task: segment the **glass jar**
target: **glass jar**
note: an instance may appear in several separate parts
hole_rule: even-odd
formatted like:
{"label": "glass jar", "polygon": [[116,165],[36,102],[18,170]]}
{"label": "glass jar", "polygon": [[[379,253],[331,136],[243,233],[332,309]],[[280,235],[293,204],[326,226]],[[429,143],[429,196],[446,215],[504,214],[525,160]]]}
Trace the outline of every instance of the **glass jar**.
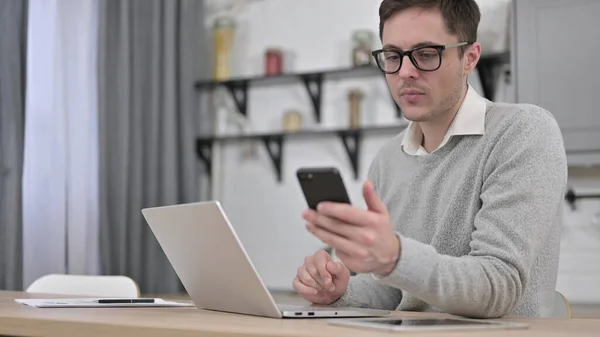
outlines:
{"label": "glass jar", "polygon": [[374,35],[371,31],[367,30],[358,30],[353,33],[352,38],[353,42],[352,57],[352,63],[355,67],[368,65],[372,65],[374,64],[372,55],[371,54],[374,41]]}
{"label": "glass jar", "polygon": [[302,114],[299,112],[295,110],[288,110],[284,115],[284,119],[283,128],[285,132],[295,132],[300,130],[302,126]]}
{"label": "glass jar", "polygon": [[265,75],[268,76],[280,75],[283,71],[283,54],[281,50],[276,48],[270,48],[266,50],[265,57]]}
{"label": "glass jar", "polygon": [[229,79],[230,75],[230,53],[233,42],[235,30],[235,22],[233,18],[228,16],[223,16],[216,19],[213,27],[215,59],[214,70],[214,80],[221,81]]}
{"label": "glass jar", "polygon": [[350,128],[359,128],[361,125],[361,106],[364,96],[365,96],[363,91],[359,89],[352,89],[348,91],[349,109],[349,120]]}

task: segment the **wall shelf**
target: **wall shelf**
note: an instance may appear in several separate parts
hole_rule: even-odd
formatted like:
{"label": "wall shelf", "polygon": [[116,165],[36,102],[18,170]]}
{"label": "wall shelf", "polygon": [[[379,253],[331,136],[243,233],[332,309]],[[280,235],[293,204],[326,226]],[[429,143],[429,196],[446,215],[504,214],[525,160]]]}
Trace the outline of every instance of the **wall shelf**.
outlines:
{"label": "wall shelf", "polygon": [[[332,80],[349,79],[367,77],[382,76],[382,74],[376,66],[361,66],[352,68],[345,68],[330,70],[268,76],[259,76],[243,78],[235,78],[225,81],[198,81],[194,84],[196,89],[213,89],[217,87],[224,87],[229,91],[239,111],[242,115],[247,116],[248,88],[250,84],[258,86],[276,86],[286,84],[303,83],[311,100],[316,122],[321,122],[321,107],[322,85],[325,80]],[[399,108],[396,115],[401,116]],[[391,102],[396,106],[395,102]]]}
{"label": "wall shelf", "polygon": [[367,126],[359,128],[322,129],[310,130],[302,130],[295,132],[286,132],[264,133],[247,134],[216,136],[201,136],[196,139],[196,151],[199,158],[204,162],[209,176],[213,173],[211,172],[212,156],[212,147],[214,143],[254,141],[258,140],[262,142],[266,148],[274,168],[278,182],[282,182],[282,168],[283,146],[286,138],[312,138],[319,135],[337,135],[341,141],[345,149],[354,174],[355,179],[359,179],[359,167],[362,136],[367,133],[373,134],[382,133],[397,133],[402,131],[408,124],[400,124],[381,126]]}

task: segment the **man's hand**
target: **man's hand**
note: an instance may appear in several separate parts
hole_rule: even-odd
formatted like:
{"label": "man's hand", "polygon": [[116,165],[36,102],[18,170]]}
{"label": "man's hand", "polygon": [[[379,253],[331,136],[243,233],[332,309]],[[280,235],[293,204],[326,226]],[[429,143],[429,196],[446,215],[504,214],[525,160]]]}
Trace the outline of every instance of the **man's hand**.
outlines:
{"label": "man's hand", "polygon": [[327,305],[332,303],[339,299],[346,290],[348,285],[350,274],[349,270],[340,262],[333,261],[330,255],[323,250],[319,250],[312,256],[306,257],[305,264],[298,268],[297,275],[293,282],[294,289],[302,296],[311,303]]}
{"label": "man's hand", "polygon": [[363,193],[368,209],[364,210],[348,204],[341,203],[323,202],[319,204],[316,211],[309,209],[303,213],[303,217],[307,222],[307,230],[336,250],[336,254],[340,259],[350,270],[360,273],[373,273],[380,276],[388,276],[396,266],[400,253],[400,241],[392,227],[387,208],[381,199],[376,195],[372,183],[368,181],[363,185]]}

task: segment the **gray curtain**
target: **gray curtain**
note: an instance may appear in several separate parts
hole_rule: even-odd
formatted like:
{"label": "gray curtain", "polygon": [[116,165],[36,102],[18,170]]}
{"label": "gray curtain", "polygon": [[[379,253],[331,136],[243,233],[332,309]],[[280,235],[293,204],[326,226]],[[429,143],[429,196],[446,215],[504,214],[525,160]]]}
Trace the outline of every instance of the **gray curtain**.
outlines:
{"label": "gray curtain", "polygon": [[26,40],[27,26],[27,1],[21,0],[0,0],[0,7],[0,289],[13,290],[22,290],[22,204],[21,181],[22,175],[25,93]]}
{"label": "gray curtain", "polygon": [[101,0],[99,19],[99,85],[100,159],[100,247],[102,273],[128,275],[138,282],[142,293],[153,294],[180,292],[182,288],[170,264],[154,238],[140,212],[141,208],[199,201],[199,176],[202,166],[195,157],[194,138],[198,133],[201,115],[198,110],[198,98],[193,86],[207,60],[202,53],[204,30],[203,0]]}

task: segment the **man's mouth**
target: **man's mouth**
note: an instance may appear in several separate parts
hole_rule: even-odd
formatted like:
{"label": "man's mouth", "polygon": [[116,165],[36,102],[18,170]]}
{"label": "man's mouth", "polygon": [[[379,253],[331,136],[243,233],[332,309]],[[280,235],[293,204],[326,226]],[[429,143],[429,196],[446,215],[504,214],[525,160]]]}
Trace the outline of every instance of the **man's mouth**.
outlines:
{"label": "man's mouth", "polygon": [[424,92],[417,90],[411,89],[409,90],[405,90],[401,91],[400,95],[403,96],[410,96],[418,95],[422,95],[426,94]]}
{"label": "man's mouth", "polygon": [[400,96],[404,99],[408,101],[413,101],[417,100],[425,95],[425,93],[421,91],[412,89],[409,89],[401,91]]}

